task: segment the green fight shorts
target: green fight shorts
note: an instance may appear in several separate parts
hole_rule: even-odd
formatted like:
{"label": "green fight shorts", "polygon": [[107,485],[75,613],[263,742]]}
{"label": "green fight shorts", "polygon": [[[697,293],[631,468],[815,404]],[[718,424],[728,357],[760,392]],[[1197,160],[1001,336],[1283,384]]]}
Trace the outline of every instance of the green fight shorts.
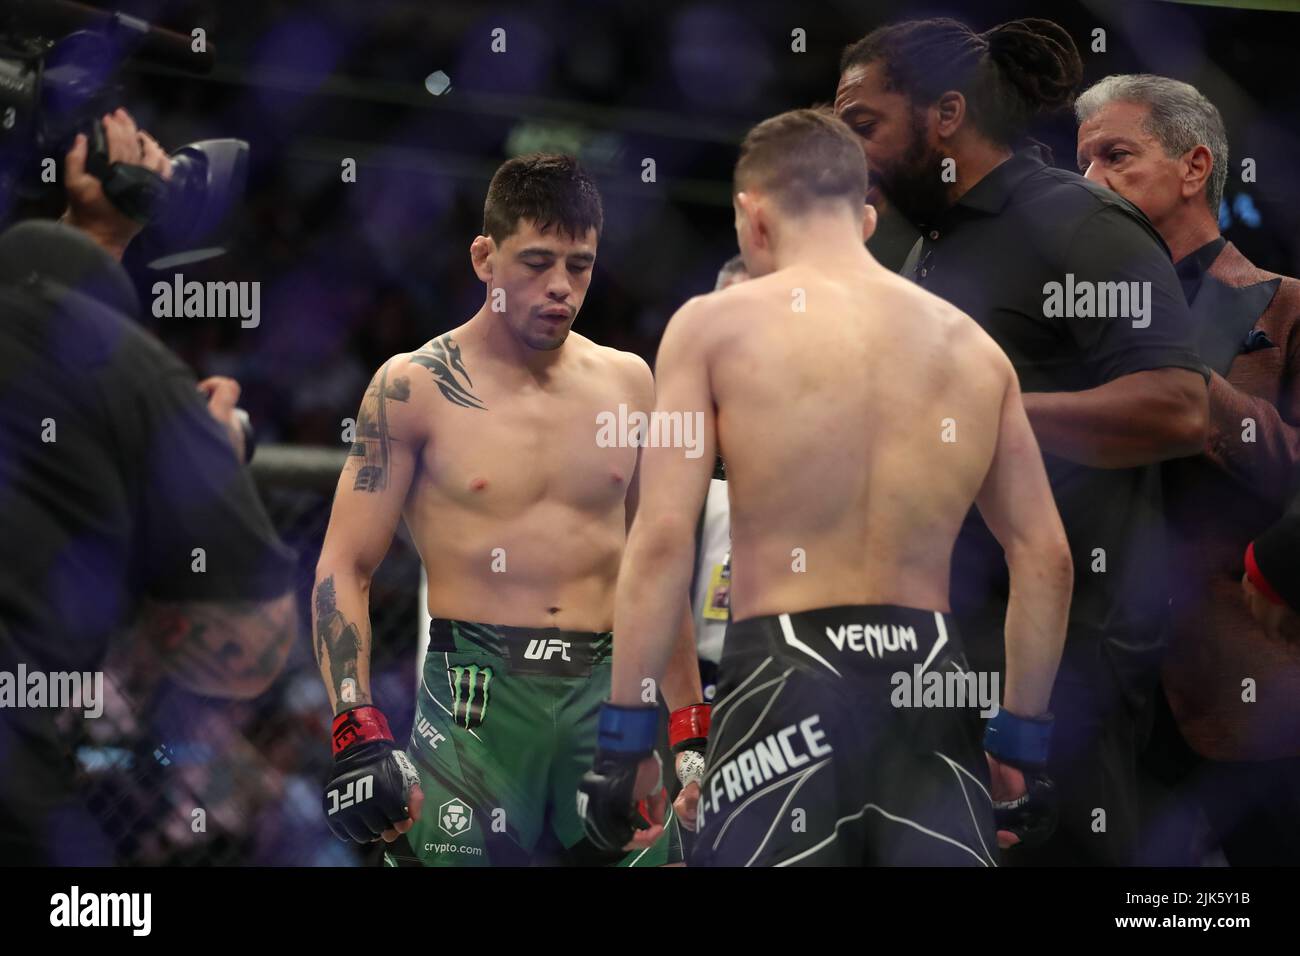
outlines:
{"label": "green fight shorts", "polygon": [[432,622],[408,753],[418,771],[424,795],[423,811],[412,829],[385,850],[386,865],[467,866],[590,865],[658,866],[682,861],[680,833],[671,818],[662,837],[651,847],[628,854],[599,852],[586,838],[576,808],[577,783],[594,762],[599,704],[609,697],[613,634],[510,627],[436,619]]}

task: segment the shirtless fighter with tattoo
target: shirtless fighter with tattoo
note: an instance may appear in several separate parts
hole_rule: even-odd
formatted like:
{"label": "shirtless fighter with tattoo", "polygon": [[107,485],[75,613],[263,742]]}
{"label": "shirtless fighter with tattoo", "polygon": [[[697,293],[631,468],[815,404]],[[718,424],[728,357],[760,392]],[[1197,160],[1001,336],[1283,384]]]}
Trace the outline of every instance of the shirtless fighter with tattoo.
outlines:
{"label": "shirtless fighter with tattoo", "polygon": [[[336,835],[362,842],[387,841],[386,863],[446,866],[634,862],[645,865],[667,863],[673,827],[647,826],[615,853],[599,851],[585,839],[572,795],[595,753],[597,710],[609,693],[615,587],[622,550],[638,497],[638,447],[597,442],[598,416],[625,408],[645,412],[653,403],[653,380],[645,361],[570,332],[591,280],[603,215],[597,188],[569,156],[535,155],[509,160],[495,173],[486,196],[483,233],[469,247],[473,268],[488,289],[483,306],[470,320],[412,352],[394,356],[374,375],[357,418],[357,438],[341,476],[317,572],[313,611],[314,645],[334,710],[335,771],[325,790],[325,812]],[[389,547],[399,517],[404,518],[427,572],[431,629],[409,749],[399,750],[370,690],[369,580]],[[661,691],[676,706],[700,700],[685,589],[681,592],[681,646]],[[666,797],[655,794],[646,815],[661,820]]]}

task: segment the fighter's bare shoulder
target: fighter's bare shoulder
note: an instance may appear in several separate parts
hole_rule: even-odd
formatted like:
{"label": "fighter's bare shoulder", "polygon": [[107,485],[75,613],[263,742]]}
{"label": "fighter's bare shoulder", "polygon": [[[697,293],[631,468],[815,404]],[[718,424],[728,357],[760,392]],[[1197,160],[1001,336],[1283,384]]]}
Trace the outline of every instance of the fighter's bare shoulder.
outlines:
{"label": "fighter's bare shoulder", "polygon": [[400,353],[389,358],[374,373],[361,398],[355,424],[355,439],[352,455],[365,454],[383,457],[393,442],[416,446],[426,438],[425,417],[415,411],[421,381],[420,370],[409,363],[410,353]]}
{"label": "fighter's bare shoulder", "polygon": [[482,407],[483,403],[474,395],[472,370],[468,368],[455,334],[458,330],[454,329],[431,339],[416,349],[392,356],[386,364],[390,375],[402,376],[407,380],[410,397],[422,403],[440,393],[453,404],[463,407]]}
{"label": "fighter's bare shoulder", "polygon": [[707,354],[710,345],[728,323],[729,317],[741,315],[746,297],[739,294],[760,280],[751,280],[733,286],[727,289],[691,297],[682,304],[669,320],[660,349],[662,356],[665,343],[690,342],[693,351],[703,356]]}
{"label": "fighter's bare shoulder", "polygon": [[650,402],[653,398],[653,377],[650,367],[644,359],[635,353],[599,344],[575,332],[570,332],[564,347],[572,350],[579,358],[585,375],[593,371],[607,374],[614,385],[621,393],[630,395],[640,402]]}
{"label": "fighter's bare shoulder", "polygon": [[923,318],[934,324],[938,336],[958,355],[964,357],[971,366],[988,370],[1002,379],[1014,374],[1013,366],[1003,350],[987,332],[970,316],[947,301],[901,276],[890,273],[883,278],[890,289],[905,300],[908,313],[917,318]]}
{"label": "fighter's bare shoulder", "polygon": [[378,396],[384,396],[383,417],[388,428],[402,431],[408,438],[427,437],[438,415],[445,410],[485,411],[489,408],[476,389],[472,370],[468,368],[453,330],[431,339],[413,350],[392,355],[375,373],[367,390],[365,403],[378,413]]}
{"label": "fighter's bare shoulder", "polygon": [[751,314],[754,307],[770,303],[774,300],[789,301],[799,281],[793,269],[784,269],[749,279],[696,298],[702,311],[706,312],[712,321]]}
{"label": "fighter's bare shoulder", "polygon": [[964,357],[969,368],[985,371],[996,378],[1001,387],[1016,379],[1016,373],[1010,360],[1002,348],[971,316],[940,300],[944,311],[943,320],[946,326],[945,333],[954,353]]}

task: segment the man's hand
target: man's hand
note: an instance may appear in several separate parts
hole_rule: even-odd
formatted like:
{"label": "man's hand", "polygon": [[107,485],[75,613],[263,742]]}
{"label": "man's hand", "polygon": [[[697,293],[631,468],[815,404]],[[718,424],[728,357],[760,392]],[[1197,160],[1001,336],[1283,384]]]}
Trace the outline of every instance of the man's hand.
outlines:
{"label": "man's hand", "polygon": [[588,839],[597,847],[606,851],[642,849],[651,845],[663,832],[668,797],[662,783],[662,764],[654,750],[659,724],[658,708],[654,707],[625,707],[606,702],[600,708],[597,732],[597,746],[593,768],[581,778],[576,798],[577,811]]}
{"label": "man's hand", "polygon": [[409,830],[420,816],[424,799],[417,772],[407,755],[395,745],[383,714],[374,706],[366,705],[349,709],[335,717],[333,730],[334,772],[325,787],[323,804],[328,825],[337,838],[364,844],[383,840],[390,843]]}
{"label": "man's hand", "polygon": [[221,376],[212,376],[197,383],[198,391],[207,398],[209,412],[218,423],[224,428],[240,462],[246,459],[246,442],[244,430],[237,413],[237,403],[241,393],[241,386],[233,379]]}
{"label": "man's hand", "polygon": [[1244,599],[1254,619],[1271,639],[1300,645],[1300,617],[1285,604],[1277,604],[1270,601],[1254,586],[1247,575],[1243,575],[1242,584]]}
{"label": "man's hand", "polygon": [[991,779],[990,795],[993,802],[999,848],[1004,849],[1023,843],[1029,846],[1041,845],[1054,832],[1057,822],[1057,810],[1054,784],[1043,772],[1032,772],[1027,778],[1022,770],[1002,762],[986,753]]}
{"label": "man's hand", "polygon": [[[65,222],[85,232],[119,261],[127,245],[144,227],[118,210],[107,198],[100,180],[85,170],[89,148],[88,137],[79,133],[65,159],[65,181],[68,198],[68,207],[63,218]],[[120,109],[102,117],[110,164],[117,162],[143,166],[168,181],[172,175],[172,165],[166,153],[150,135],[138,129],[126,110]]]}
{"label": "man's hand", "polygon": [[669,723],[669,742],[675,756],[675,769],[682,788],[674,802],[674,811],[683,826],[694,833],[697,823],[697,809],[700,796],[700,786],[704,773],[708,736],[711,720],[711,704],[697,703],[672,711]]}
{"label": "man's hand", "polygon": [[[990,795],[995,807],[1013,805],[1015,801],[1024,797],[1027,792],[1026,782],[1022,771],[1009,765],[1002,763],[987,753],[986,758],[991,780]],[[1020,843],[1020,837],[1010,830],[998,829],[997,836],[999,846],[1002,850]]]}
{"label": "man's hand", "polygon": [[1056,828],[1058,815],[1056,788],[1046,771],[1053,720],[1051,716],[1020,717],[1002,707],[986,727],[984,745],[991,780],[990,795],[992,802],[999,846],[1003,850],[1018,845],[1037,846],[1046,842]]}
{"label": "man's hand", "polygon": [[662,762],[656,753],[638,765],[633,795],[637,802],[636,808],[640,817],[649,826],[643,829],[634,821],[637,827],[630,840],[623,848],[628,851],[646,848],[654,844],[664,832],[668,802],[667,794],[662,781]]}
{"label": "man's hand", "polygon": [[694,780],[682,788],[674,802],[673,807],[674,813],[680,824],[688,830],[694,832],[697,826],[698,806],[701,793],[699,780]]}
{"label": "man's hand", "polygon": [[662,784],[662,765],[656,753],[639,759],[598,752],[594,767],[582,777],[577,796],[578,807],[587,837],[598,847],[606,851],[643,849],[652,845],[663,833],[667,804],[667,793]]}

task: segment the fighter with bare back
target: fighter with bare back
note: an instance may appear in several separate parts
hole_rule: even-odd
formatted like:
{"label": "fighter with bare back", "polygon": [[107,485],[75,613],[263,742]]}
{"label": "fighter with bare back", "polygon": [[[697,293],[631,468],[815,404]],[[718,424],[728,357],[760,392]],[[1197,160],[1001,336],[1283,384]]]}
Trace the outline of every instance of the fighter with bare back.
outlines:
{"label": "fighter with bare back", "polygon": [[[715,448],[727,463],[732,527],[732,621],[726,634],[703,780],[698,795],[698,835],[691,865],[994,865],[997,842],[1031,838],[1051,825],[1050,782],[1043,773],[1052,723],[1046,709],[1064,638],[1072,577],[1070,554],[1011,363],[972,319],[878,264],[862,245],[875,223],[860,144],[843,123],[821,111],[796,110],[756,125],[742,144],[734,181],[735,230],[751,281],[688,301],[669,322],[657,355],[655,412],[704,410],[704,453],[695,459],[667,447],[643,450],[644,492],[621,569],[615,610],[616,647],[611,701],[601,712],[600,750],[577,798],[592,840],[614,846],[629,831],[632,802],[653,786],[654,761],[646,758],[658,717],[638,696],[644,680],[663,673],[677,631],[670,598],[690,585],[695,520],[708,487]],[[949,565],[954,539],[973,502],[1003,546],[1013,585],[1006,623],[1007,668],[1003,699],[979,753],[969,709],[895,705],[895,675],[967,671],[960,639],[949,616]]]}

